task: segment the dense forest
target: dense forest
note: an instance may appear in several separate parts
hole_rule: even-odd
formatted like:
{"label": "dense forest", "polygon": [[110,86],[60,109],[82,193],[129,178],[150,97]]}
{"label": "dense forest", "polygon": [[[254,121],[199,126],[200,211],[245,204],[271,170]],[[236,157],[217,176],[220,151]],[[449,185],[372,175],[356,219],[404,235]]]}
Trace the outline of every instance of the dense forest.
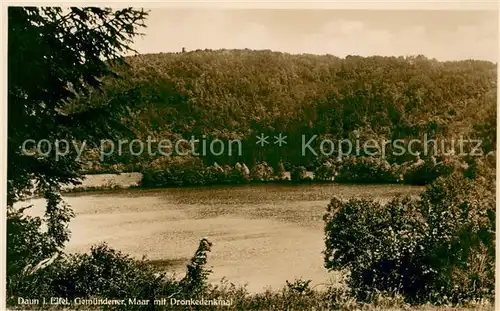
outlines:
{"label": "dense forest", "polygon": [[[134,52],[129,46],[144,26],[148,12],[131,8],[115,10],[110,8],[8,7],[8,101],[6,263],[6,303],[16,309],[54,309],[52,301],[130,299],[133,303],[105,306],[111,310],[164,309],[166,305],[156,305],[155,300],[230,299],[232,310],[347,309],[373,310],[410,309],[448,310],[453,305],[487,311],[495,298],[495,223],[496,81],[496,64],[480,61],[440,62],[422,57],[348,57],[293,55],[268,51],[199,51],[121,58],[122,54]],[[241,286],[222,280],[220,284],[210,284],[207,256],[213,244],[204,237],[186,267],[186,275],[179,280],[145,259],[139,260],[103,244],[92,246],[89,253],[67,254],[64,249],[70,238],[69,222],[76,215],[62,197],[62,186],[76,183],[85,173],[130,170],[142,171],[142,186],[173,186],[282,180],[287,170],[294,181],[304,181],[312,168],[316,179],[339,182],[404,182],[430,185],[417,197],[397,197],[384,204],[378,199],[332,197],[323,217],[325,238],[324,263],[327,270],[341,273],[342,279],[326,285],[325,291],[310,287],[310,280],[287,281],[282,290],[253,294]],[[335,139],[356,138],[414,139],[423,137],[450,139],[460,135],[481,140],[485,157],[470,158],[452,155],[388,155],[387,159],[363,154],[336,161],[334,153],[326,158],[301,155],[301,135]],[[99,162],[99,145],[103,139],[147,139],[148,135],[158,140],[205,136],[209,139],[242,140],[245,148],[241,156],[172,157],[168,159],[114,153]],[[24,143],[30,141],[87,143],[90,150],[83,159],[74,158],[79,150],[71,150],[61,159],[57,150],[25,150]],[[288,137],[288,144],[279,149],[274,143],[261,147],[254,141],[259,134],[273,136],[280,133]],[[31,216],[27,200],[34,193],[46,201],[44,216]],[[180,310],[201,310],[198,304],[179,306]],[[147,298],[148,307],[135,303],[135,298]],[[45,297],[54,297],[44,307]]]}
{"label": "dense forest", "polygon": [[[311,168],[321,159],[311,153],[301,154],[302,134],[306,137],[319,136],[312,145],[323,139],[358,139],[362,142],[368,138],[393,140],[398,139],[422,139],[424,133],[428,138],[457,139],[459,135],[483,139],[482,150],[486,153],[496,149],[496,63],[474,60],[442,62],[422,56],[396,57],[370,57],[348,56],[342,59],[331,55],[295,55],[265,50],[199,50],[187,52],[139,55],[126,58],[127,65],[114,65],[118,77],[103,79],[103,91],[95,91],[77,100],[72,107],[104,106],[113,101],[126,99],[134,105],[135,114],[124,121],[136,137],[145,141],[148,135],[156,139],[204,138],[242,141],[243,152],[214,156],[209,154],[204,157],[205,163],[234,164],[239,162],[251,165],[264,161],[275,167],[282,161],[289,167],[299,165]],[[105,158],[105,166],[119,163],[134,171],[137,163],[153,160],[145,156],[127,156],[126,147],[121,156],[116,153]],[[273,143],[263,147],[255,145],[256,137],[261,133],[271,136],[281,133],[287,137],[287,144],[279,149]],[[389,149],[386,153],[389,163],[414,160],[414,155],[393,156]]]}

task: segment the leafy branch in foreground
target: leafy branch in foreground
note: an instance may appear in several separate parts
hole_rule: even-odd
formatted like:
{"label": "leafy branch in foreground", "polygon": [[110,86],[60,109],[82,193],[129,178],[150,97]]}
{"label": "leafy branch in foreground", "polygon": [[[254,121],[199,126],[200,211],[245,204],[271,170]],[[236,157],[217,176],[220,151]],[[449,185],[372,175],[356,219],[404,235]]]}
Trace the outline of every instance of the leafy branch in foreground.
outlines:
{"label": "leafy branch in foreground", "polygon": [[[124,90],[103,102],[75,106],[74,101],[91,93],[98,94],[104,77],[120,78],[110,69],[110,63],[124,63],[123,54],[134,52],[130,45],[143,27],[147,12],[130,8],[117,10],[108,8],[12,7],[8,7],[8,97],[7,224],[7,281],[9,294],[15,294],[15,283],[24,267],[34,266],[60,252],[69,237],[68,222],[73,216],[71,208],[63,203],[59,195],[61,184],[79,183],[81,176],[81,163],[77,160],[76,151],[69,148],[67,156],[57,159],[54,148],[45,154],[31,150],[22,150],[34,146],[24,145],[30,139],[36,142],[43,140],[53,143],[59,140],[85,142],[90,145],[97,145],[98,140],[129,132],[120,120],[131,111],[134,89]],[[16,210],[13,205],[32,193],[40,195],[48,201],[44,217],[30,217],[23,215],[24,209]],[[41,230],[46,225],[47,231]]]}
{"label": "leafy branch in foreground", "polygon": [[[71,8],[66,10],[58,7],[39,8],[35,7],[9,7],[8,14],[9,29],[8,48],[8,205],[23,198],[25,191],[35,187],[42,192],[63,183],[78,182],[80,164],[71,156],[55,161],[53,152],[46,156],[24,154],[20,148],[27,139],[38,141],[45,138],[51,142],[64,139],[68,141],[86,141],[90,144],[101,138],[116,134],[122,130],[121,119],[128,109],[124,100],[108,99],[107,104],[80,105],[76,110],[71,102],[94,89],[99,88],[103,77],[116,75],[110,68],[109,63],[123,63],[122,53],[134,51],[129,45],[134,37],[140,34],[138,30],[144,26],[146,12],[130,8],[119,10],[104,8]],[[38,183],[32,184],[33,178]]]}

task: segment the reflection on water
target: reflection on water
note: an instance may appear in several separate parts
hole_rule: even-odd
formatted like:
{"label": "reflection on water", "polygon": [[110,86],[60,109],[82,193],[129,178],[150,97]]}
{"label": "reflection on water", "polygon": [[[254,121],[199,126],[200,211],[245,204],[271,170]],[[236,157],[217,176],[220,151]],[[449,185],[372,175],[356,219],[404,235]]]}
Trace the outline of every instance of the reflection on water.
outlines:
{"label": "reflection on water", "polygon": [[[277,185],[150,190],[134,190],[72,195],[68,195],[64,198],[74,209],[76,216],[71,223],[72,238],[67,245],[68,252],[87,252],[91,245],[105,241],[112,247],[140,258],[145,254],[155,265],[180,275],[184,274],[186,264],[195,251],[201,238],[206,237],[214,244],[209,257],[209,264],[213,271],[211,281],[218,282],[223,276],[234,283],[247,284],[250,291],[261,291],[266,287],[281,288],[287,280],[298,278],[312,279],[314,284],[329,282],[329,276],[323,266],[323,227],[322,216],[329,201],[333,196],[374,198],[385,201],[397,194],[416,194],[423,188],[406,186],[358,186],[320,185],[283,186]],[[43,200],[33,200],[34,207],[30,213],[42,215],[43,211]]]}

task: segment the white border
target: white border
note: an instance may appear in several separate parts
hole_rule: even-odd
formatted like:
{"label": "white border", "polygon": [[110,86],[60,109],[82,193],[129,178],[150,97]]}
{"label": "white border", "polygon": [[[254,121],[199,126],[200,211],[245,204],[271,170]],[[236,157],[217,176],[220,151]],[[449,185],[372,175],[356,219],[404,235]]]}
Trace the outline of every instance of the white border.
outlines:
{"label": "white border", "polygon": [[387,0],[383,1],[373,0],[355,0],[349,1],[345,0],[309,1],[275,1],[255,0],[251,1],[241,0],[216,0],[202,1],[198,0],[170,1],[147,1],[143,2],[133,1],[121,1],[117,0],[99,1],[71,0],[73,1],[42,1],[38,0],[16,1],[7,1],[2,3],[13,6],[33,5],[56,6],[78,5],[93,6],[123,7],[127,6],[149,8],[212,8],[235,9],[324,9],[375,10],[498,10],[499,4],[497,0],[456,0],[452,1],[448,0],[415,0],[407,1]]}

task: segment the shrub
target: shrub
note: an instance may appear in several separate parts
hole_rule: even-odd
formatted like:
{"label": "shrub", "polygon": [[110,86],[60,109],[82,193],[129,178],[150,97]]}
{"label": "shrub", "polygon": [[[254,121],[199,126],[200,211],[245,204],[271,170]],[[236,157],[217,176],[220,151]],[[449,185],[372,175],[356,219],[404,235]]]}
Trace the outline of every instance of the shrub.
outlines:
{"label": "shrub", "polygon": [[300,295],[311,295],[312,291],[310,287],[311,280],[307,280],[297,279],[293,282],[289,282],[287,279],[286,284],[286,285],[290,291],[292,291]]}
{"label": "shrub", "polygon": [[[111,248],[106,244],[102,244],[92,247],[89,254],[74,254],[58,258],[46,267],[37,271],[22,283],[28,291],[9,292],[8,304],[16,304],[16,296],[27,297],[59,297],[73,299],[77,297],[82,298],[96,298],[121,299],[138,298],[150,300],[178,296],[186,299],[199,297],[201,293],[208,292],[207,276],[212,272],[205,268],[207,261],[207,254],[210,250],[211,244],[208,240],[202,239],[196,252],[187,267],[186,277],[179,281],[167,276],[165,272],[159,273],[156,267],[148,263],[145,259],[138,260]],[[129,310],[134,307],[129,305],[122,308]]]}
{"label": "shrub", "polygon": [[457,159],[447,158],[437,158],[432,156],[426,159],[419,159],[414,163],[410,165],[404,165],[405,168],[403,174],[405,183],[415,185],[426,185],[431,183],[439,177],[444,176],[448,176],[461,167]]}
{"label": "shrub", "polygon": [[250,182],[250,174],[247,167],[240,164],[241,163],[236,163],[233,170],[233,167],[229,173],[230,175],[229,179],[231,184],[245,184]]}
{"label": "shrub", "polygon": [[180,285],[183,289],[183,292],[189,293],[194,297],[198,296],[202,294],[208,289],[208,284],[207,282],[209,274],[213,271],[205,269],[207,262],[207,253],[211,251],[212,244],[204,237],[200,242],[198,248],[195,253],[187,267],[187,272],[185,277],[180,281]]}
{"label": "shrub", "polygon": [[377,202],[363,199],[355,199],[343,201],[335,197],[328,206],[327,213],[324,218],[326,238],[325,267],[332,270],[349,269],[351,275],[349,283],[354,295],[363,300],[369,299],[378,290],[390,290],[399,291],[403,285],[397,272],[405,269],[412,270],[406,263],[405,257],[415,251],[415,243],[420,233],[419,228],[408,215],[414,213],[415,207],[409,199],[403,200],[399,198],[384,206]]}
{"label": "shrub", "polygon": [[440,178],[434,183],[421,195],[420,212],[427,227],[425,238],[421,243],[423,248],[427,266],[432,278],[432,288],[431,292],[437,299],[445,295],[450,299],[465,300],[484,297],[491,298],[494,290],[495,234],[495,194],[482,183],[472,179],[464,178],[457,174],[453,174],[449,179]]}
{"label": "shrub", "polygon": [[479,180],[487,183],[490,190],[495,191],[496,171],[496,158],[494,152],[483,157],[472,157],[465,159],[466,167],[464,171],[464,175],[469,178]]}
{"label": "shrub", "polygon": [[167,187],[192,186],[205,184],[205,168],[202,162],[199,158],[191,157],[173,157],[161,164],[164,167],[150,166],[144,169],[141,185],[145,187]]}
{"label": "shrub", "polygon": [[282,181],[287,180],[286,172],[284,164],[282,161],[279,161],[277,167],[276,175],[277,180]]}
{"label": "shrub", "polygon": [[336,181],[340,183],[395,183],[399,180],[399,176],[393,168],[385,159],[370,157],[356,157],[355,156],[344,158],[338,169],[338,174]]}
{"label": "shrub", "polygon": [[293,167],[290,173],[291,179],[292,182],[296,182],[298,183],[303,182],[309,180],[309,178],[307,175],[307,171],[305,167],[303,166],[296,166],[298,167]]}
{"label": "shrub", "polygon": [[17,295],[25,297],[31,296],[35,292],[43,293],[46,287],[44,284],[35,284],[37,277],[39,271],[52,263],[62,252],[64,245],[69,239],[70,234],[67,225],[74,214],[70,206],[63,201],[60,195],[51,190],[44,190],[44,196],[47,202],[45,213],[44,217],[33,217],[24,214],[24,210],[32,206],[17,209],[12,206],[8,206],[7,211],[7,225],[6,268],[6,284],[7,290],[10,295]]}
{"label": "shrub", "polygon": [[205,179],[207,184],[224,184],[226,180],[226,174],[223,168],[216,163],[212,165],[207,167],[205,171]]}
{"label": "shrub", "polygon": [[228,165],[220,166],[216,163],[213,165],[208,167],[205,171],[206,177],[205,175],[206,184],[244,184],[250,182],[250,175],[247,167],[238,163],[233,167]]}
{"label": "shrub", "polygon": [[72,299],[78,297],[98,297],[115,298],[142,297],[149,299],[154,299],[156,295],[166,295],[175,291],[177,287],[174,280],[167,279],[164,274],[157,274],[157,271],[144,260],[136,260],[127,255],[115,250],[104,244],[91,247],[90,254],[80,254],[72,255],[55,265],[52,270],[56,272],[52,283],[58,297],[66,297]]}
{"label": "shrub", "polygon": [[[199,158],[187,157],[185,160],[179,160],[174,158],[169,161],[157,162],[143,170],[143,176],[141,185],[145,187],[193,186],[221,184],[242,184],[250,182],[250,172],[245,164],[242,165],[238,163],[233,167],[229,165],[220,166],[216,163],[206,168]],[[157,163],[163,163],[160,165]]]}
{"label": "shrub", "polygon": [[271,180],[274,174],[273,175],[273,170],[271,166],[269,166],[266,162],[262,162],[253,166],[251,170],[251,177],[252,181],[261,182],[267,182]]}
{"label": "shrub", "polygon": [[336,173],[336,169],[333,163],[329,161],[325,161],[319,166],[318,166],[314,172],[314,180],[323,181],[333,181],[335,178]]}
{"label": "shrub", "polygon": [[373,201],[361,199],[352,199],[345,202],[335,197],[328,206],[325,221],[325,265],[327,269],[336,270],[347,268],[351,273],[349,285],[354,295],[360,300],[370,300],[380,291],[403,295],[410,301],[456,302],[481,298],[492,298],[494,286],[494,233],[495,207],[493,194],[475,181],[455,174],[447,179],[440,178],[416,199],[397,197],[385,205]]}

